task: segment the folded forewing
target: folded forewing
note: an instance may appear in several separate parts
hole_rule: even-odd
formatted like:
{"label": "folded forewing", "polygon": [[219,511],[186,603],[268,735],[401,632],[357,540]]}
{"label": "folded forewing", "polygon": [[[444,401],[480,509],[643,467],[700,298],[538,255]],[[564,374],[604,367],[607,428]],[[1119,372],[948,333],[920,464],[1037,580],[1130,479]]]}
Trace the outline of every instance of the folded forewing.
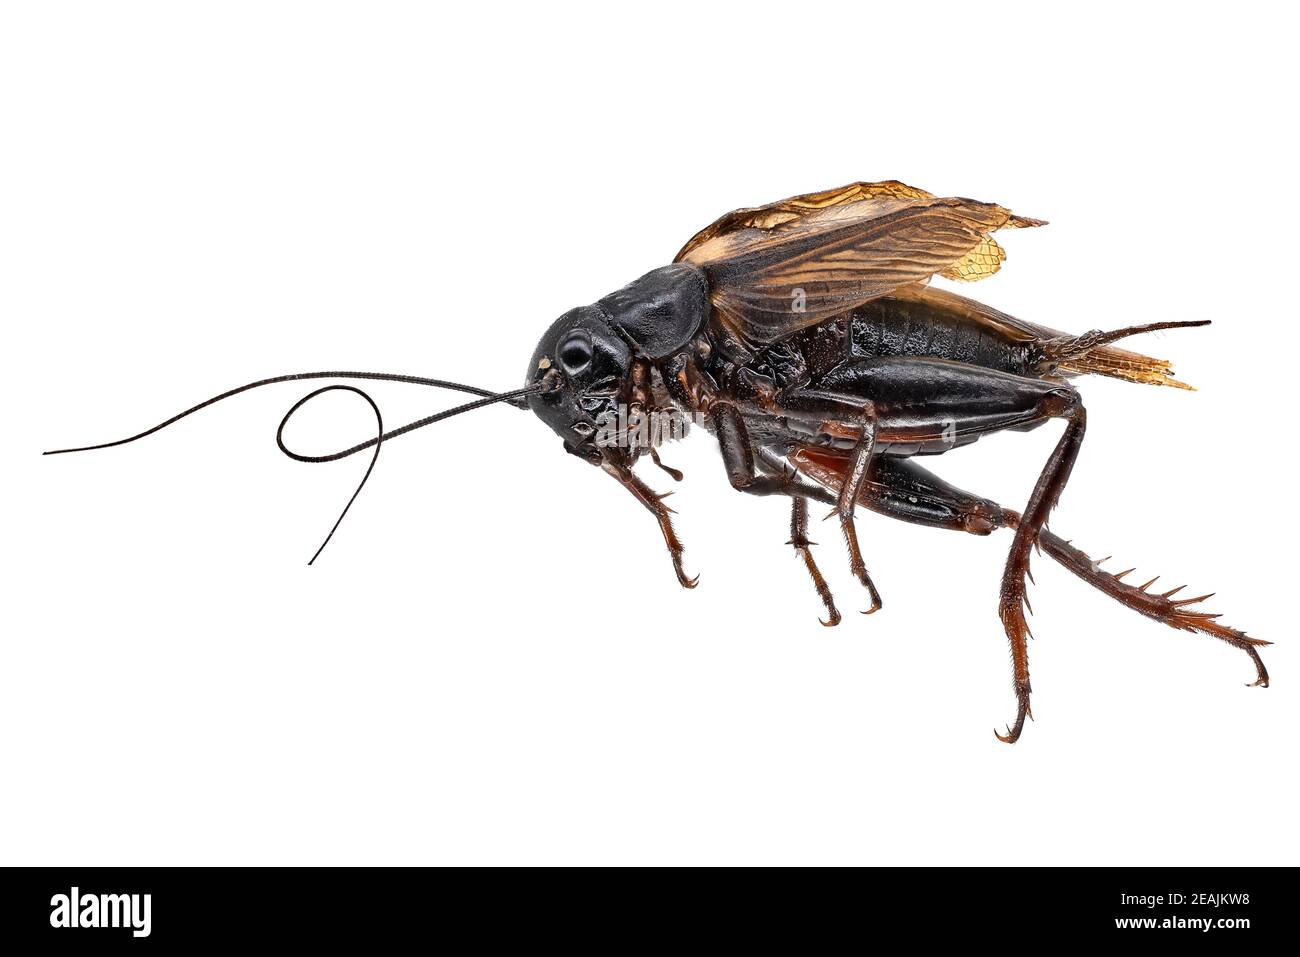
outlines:
{"label": "folded forewing", "polygon": [[676,258],[701,266],[708,276],[713,304],[726,324],[751,342],[770,342],[906,285],[929,280],[934,274],[971,281],[995,273],[1005,255],[989,235],[998,228],[1038,225],[1039,221],[1016,216],[999,205],[958,198],[941,198],[893,181],[884,183],[861,183],[728,214],[696,235]]}

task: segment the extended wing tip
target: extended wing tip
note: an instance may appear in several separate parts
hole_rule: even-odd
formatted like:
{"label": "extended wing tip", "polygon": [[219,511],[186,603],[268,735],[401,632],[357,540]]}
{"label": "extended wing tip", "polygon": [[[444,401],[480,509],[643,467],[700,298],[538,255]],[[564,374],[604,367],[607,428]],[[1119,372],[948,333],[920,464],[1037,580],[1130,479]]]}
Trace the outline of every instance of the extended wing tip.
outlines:
{"label": "extended wing tip", "polygon": [[1135,383],[1170,387],[1187,391],[1197,391],[1196,387],[1185,381],[1178,379],[1173,369],[1166,364],[1161,369],[1131,370],[1129,374],[1115,376]]}
{"label": "extended wing tip", "polygon": [[1032,228],[1041,226],[1050,225],[1048,220],[1011,214],[1007,222],[1003,228]]}

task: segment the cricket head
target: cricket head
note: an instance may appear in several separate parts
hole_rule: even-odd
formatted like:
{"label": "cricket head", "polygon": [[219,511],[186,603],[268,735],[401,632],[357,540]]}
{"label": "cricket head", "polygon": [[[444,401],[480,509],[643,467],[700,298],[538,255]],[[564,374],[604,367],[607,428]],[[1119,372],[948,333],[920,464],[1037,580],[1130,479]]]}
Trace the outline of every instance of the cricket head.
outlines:
{"label": "cricket head", "polygon": [[629,344],[613,328],[607,315],[598,306],[585,306],[570,310],[556,320],[542,337],[529,363],[525,386],[537,389],[527,396],[527,406],[563,440],[565,450],[595,465],[627,459],[627,450],[607,444],[608,423],[617,419],[620,404],[627,404],[631,395],[632,373],[635,357]]}
{"label": "cricket head", "polygon": [[[665,395],[657,395],[651,366],[689,349],[711,313],[704,274],[694,265],[677,263],[655,269],[589,306],[572,309],[555,321],[543,336],[530,360],[525,387],[539,390],[528,395],[527,405],[563,439],[566,450],[598,466],[631,465],[640,451],[658,444],[654,439],[628,442],[628,417],[671,404]],[[620,425],[610,429],[616,417]]]}

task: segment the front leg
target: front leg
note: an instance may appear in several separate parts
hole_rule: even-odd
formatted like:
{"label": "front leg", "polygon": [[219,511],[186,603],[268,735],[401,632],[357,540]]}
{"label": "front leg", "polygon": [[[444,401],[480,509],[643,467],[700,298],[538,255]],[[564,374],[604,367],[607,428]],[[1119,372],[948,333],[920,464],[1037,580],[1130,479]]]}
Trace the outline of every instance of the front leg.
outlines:
{"label": "front leg", "polygon": [[698,584],[699,576],[690,577],[685,573],[681,558],[684,548],[676,534],[671,521],[673,510],[664,505],[662,499],[670,493],[660,496],[636,476],[627,465],[607,457],[600,467],[626,488],[655,516],[670,554],[678,581],[685,588],[693,588]]}

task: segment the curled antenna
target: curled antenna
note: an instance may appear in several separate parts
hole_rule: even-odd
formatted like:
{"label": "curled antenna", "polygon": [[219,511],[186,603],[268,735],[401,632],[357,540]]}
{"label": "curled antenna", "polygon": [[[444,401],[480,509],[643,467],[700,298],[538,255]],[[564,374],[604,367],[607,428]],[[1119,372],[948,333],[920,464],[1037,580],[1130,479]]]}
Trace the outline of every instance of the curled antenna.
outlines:
{"label": "curled antenna", "polygon": [[[385,433],[380,408],[370,395],[360,388],[344,384],[332,384],[315,390],[298,400],[283,417],[276,433],[277,446],[286,456],[300,462],[319,463],[336,461],[373,447],[371,460],[360,482],[322,543],[307,564],[312,565],[331,539],[368,480],[377,460],[380,448],[385,441],[451,417],[501,402],[519,405],[522,399],[547,390],[551,385],[542,383],[503,393],[496,393],[474,386],[423,377],[385,373],[331,371],[290,374],[259,380],[222,393],[195,405],[150,428],[129,437],[100,444],[46,451],[44,456],[103,449],[127,444],[149,436],[210,405],[258,387],[286,382],[311,379],[340,378],[396,382],[442,388],[480,396],[477,400],[422,418]],[[288,448],[283,439],[283,432],[292,416],[311,400],[324,393],[341,390],[357,394],[369,404],[375,416],[377,428],[375,437],[335,453],[315,456],[303,455]]]}

